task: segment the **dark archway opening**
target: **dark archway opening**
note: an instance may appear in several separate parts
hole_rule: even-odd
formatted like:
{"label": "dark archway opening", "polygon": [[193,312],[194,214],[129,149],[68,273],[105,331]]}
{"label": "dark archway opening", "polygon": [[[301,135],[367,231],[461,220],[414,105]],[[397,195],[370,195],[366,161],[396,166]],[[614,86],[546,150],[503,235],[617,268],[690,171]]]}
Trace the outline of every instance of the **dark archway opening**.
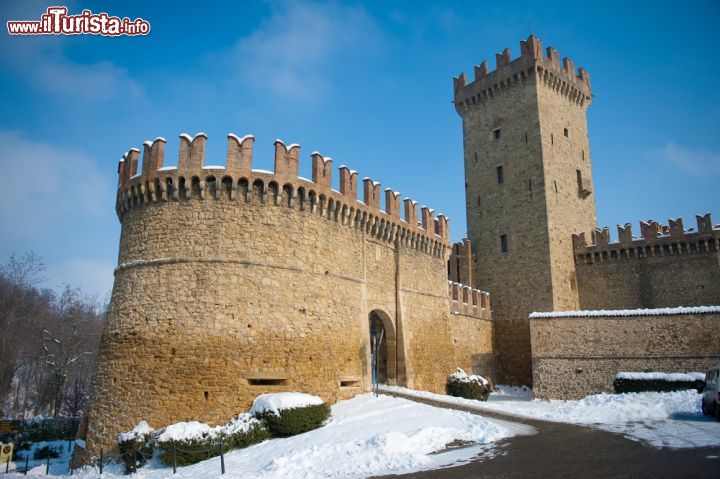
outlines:
{"label": "dark archway opening", "polygon": [[377,383],[393,385],[397,384],[396,338],[393,325],[387,314],[379,310],[374,310],[369,315],[371,362],[372,377]]}

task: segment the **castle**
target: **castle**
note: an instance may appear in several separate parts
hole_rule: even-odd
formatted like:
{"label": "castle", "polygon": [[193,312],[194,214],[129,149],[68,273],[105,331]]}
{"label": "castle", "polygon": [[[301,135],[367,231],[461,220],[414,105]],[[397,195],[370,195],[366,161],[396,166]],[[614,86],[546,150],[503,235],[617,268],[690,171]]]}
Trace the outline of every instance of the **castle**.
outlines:
{"label": "castle", "polygon": [[[454,80],[455,107],[463,122],[469,240],[450,245],[448,219],[367,178],[362,181],[363,199],[358,201],[358,174],[347,167],[339,167],[339,191],[332,189],[332,159],[312,152],[312,179],[299,178],[300,146],[275,141],[274,172],[252,169],[254,137],[228,135],[225,166],[205,165],[206,134],[181,135],[178,166],[164,167],[165,138],[145,142],[141,169],[139,149],[130,149],[119,163],[116,209],[122,228],[114,287],[89,407],[78,435],[87,445],[75,455],[83,460],[115,446],[116,436],[145,418],[154,428],[189,419],[219,424],[248,407],[258,393],[291,390],[315,393],[331,403],[371,388],[371,330],[383,332],[378,375],[381,382],[442,393],[447,376],[458,367],[510,382],[534,384],[538,396],[574,396],[588,386],[606,390],[608,374],[623,363],[617,350],[586,355],[588,341],[601,350],[610,325],[622,329],[631,323],[639,339],[650,325],[671,333],[659,342],[679,350],[700,349],[685,360],[663,356],[670,368],[699,367],[720,357],[719,347],[692,330],[717,327],[720,317],[713,309],[679,311],[670,321],[659,313],[592,324],[576,314],[530,317],[532,312],[720,303],[719,229],[712,226],[708,215],[699,219],[698,232],[685,232],[680,221],[666,229],[654,222],[643,226],[643,239],[635,239],[626,225],[618,243],[611,243],[607,229],[597,231],[586,117],[592,96],[588,74],[549,48],[547,57],[534,36],[521,43],[521,56],[512,61],[509,49],[497,56],[497,69],[490,73],[486,62],[475,68],[475,81],[468,84],[464,74]],[[639,367],[657,363],[656,345],[628,341]],[[682,288],[665,274],[682,275]],[[588,336],[575,328],[596,328]]]}
{"label": "castle", "polygon": [[[536,397],[574,397],[609,390],[614,372],[621,370],[702,370],[720,359],[720,345],[714,344],[706,332],[717,330],[719,317],[703,308],[699,319],[681,317],[691,312],[674,312],[672,322],[650,311],[644,316],[634,313],[634,320],[620,321],[615,329],[597,329],[599,324],[610,324],[610,320],[588,320],[584,314],[561,314],[554,318],[529,316],[536,311],[618,310],[720,304],[720,228],[712,226],[710,215],[697,216],[697,231],[684,231],[682,219],[670,220],[668,227],[653,221],[641,222],[641,238],[634,238],[630,225],[618,226],[619,242],[611,243],[608,228],[597,229],[586,113],[592,99],[589,73],[564,57],[561,65],[559,52],[549,46],[545,55],[541,41],[532,35],[520,44],[520,56],[512,60],[509,48],[496,55],[496,69],[489,73],[487,61],[475,68],[475,80],[469,84],[464,73],[454,79],[454,104],[463,124],[468,240],[453,246],[449,270],[451,279],[461,280],[492,293],[495,349],[503,382],[533,384]],[[644,324],[631,338],[620,335],[632,321]],[[625,317],[621,311],[606,311],[602,317]],[[650,342],[641,344],[632,340],[645,337]]]}

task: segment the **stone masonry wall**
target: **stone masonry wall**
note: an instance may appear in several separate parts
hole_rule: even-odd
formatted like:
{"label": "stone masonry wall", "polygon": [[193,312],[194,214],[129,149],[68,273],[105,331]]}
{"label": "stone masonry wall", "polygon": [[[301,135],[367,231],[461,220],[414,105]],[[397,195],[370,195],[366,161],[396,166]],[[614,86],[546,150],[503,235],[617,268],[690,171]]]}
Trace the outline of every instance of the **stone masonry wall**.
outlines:
{"label": "stone masonry wall", "polygon": [[[153,151],[162,138],[146,146],[143,175],[137,175],[137,154],[131,151],[121,163],[117,210],[122,224],[119,257],[108,320],[101,345],[99,364],[91,389],[91,402],[79,436],[87,441],[87,448],[76,453],[79,463],[115,447],[117,433],[132,429],[142,418],[157,428],[179,421],[197,420],[217,425],[248,409],[255,396],[268,391],[298,391],[316,394],[331,403],[370,389],[369,313],[378,314],[387,332],[388,382],[442,393],[446,377],[461,363],[472,362],[472,355],[492,352],[482,340],[483,328],[465,336],[453,336],[455,316],[450,314],[446,263],[450,248],[446,221],[424,208],[422,221],[418,223],[416,203],[408,202],[405,220],[400,220],[397,203],[382,211],[367,192],[363,203],[357,202],[352,183],[342,183],[341,192],[330,190],[330,178],[323,180],[317,172],[327,161],[314,155],[313,181],[299,179],[292,170],[293,155],[277,154],[285,146],[276,142],[276,172],[268,172],[234,169],[231,156],[241,152],[232,145],[244,140],[230,137],[227,168],[203,168],[204,150],[197,147],[198,136],[181,144],[179,168],[164,168]],[[455,354],[455,341],[464,353]]]}
{"label": "stone masonry wall", "polygon": [[587,244],[584,235],[574,235],[575,264],[580,295],[580,309],[648,308],[711,305],[720,303],[720,228],[713,226],[710,214],[696,216],[697,229],[684,231],[682,219],[670,220],[670,227],[652,221],[641,223],[642,238],[633,238],[631,225],[618,226],[618,242],[610,242],[609,229],[596,230],[593,235],[593,244]]}
{"label": "stone masonry wall", "polygon": [[[532,378],[530,337],[527,316],[533,311],[577,308],[577,292],[574,280],[571,234],[596,223],[593,197],[579,195],[577,169],[590,182],[591,172],[585,113],[590,103],[589,75],[581,69],[577,73],[571,61],[560,64],[558,52],[551,48],[544,54],[540,40],[532,36],[520,44],[520,57],[511,60],[509,48],[496,56],[497,69],[489,72],[487,61],[475,68],[475,81],[468,83],[464,74],[455,80],[455,108],[462,118],[468,235],[475,252],[473,279],[475,288],[493,292],[494,341],[505,383],[529,384]],[[507,252],[501,250],[503,235],[507,240]]]}
{"label": "stone masonry wall", "polygon": [[623,316],[621,312],[608,311],[606,316],[592,317],[551,317],[530,317],[530,327],[533,349],[533,385],[535,397],[547,399],[576,399],[592,394],[614,391],[612,386],[614,375],[621,371],[703,372],[710,366],[720,362],[720,345],[714,332],[720,330],[720,308],[716,308],[714,313],[663,314],[662,310],[654,313],[639,311],[634,316]]}

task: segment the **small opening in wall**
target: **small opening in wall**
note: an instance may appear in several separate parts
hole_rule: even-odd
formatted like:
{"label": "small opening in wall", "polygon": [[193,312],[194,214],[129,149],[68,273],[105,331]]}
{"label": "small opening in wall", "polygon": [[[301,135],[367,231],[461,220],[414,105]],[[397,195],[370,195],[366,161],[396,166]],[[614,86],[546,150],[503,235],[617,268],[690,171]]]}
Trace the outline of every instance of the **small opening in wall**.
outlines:
{"label": "small opening in wall", "polygon": [[504,170],[502,165],[500,165],[496,167],[497,173],[497,178],[498,184],[504,184]]}
{"label": "small opening in wall", "polygon": [[340,383],[340,387],[343,388],[357,387],[360,386],[360,381],[356,380],[341,380]]}
{"label": "small opening in wall", "polygon": [[477,203],[479,207],[481,204],[481,198],[480,193],[478,193],[477,198]]}
{"label": "small opening in wall", "polygon": [[209,393],[208,391],[204,391],[204,398],[206,401],[209,400]]}
{"label": "small opening in wall", "polygon": [[171,355],[175,355],[176,354],[176,350],[175,348],[171,348]]}
{"label": "small opening in wall", "polygon": [[287,385],[287,379],[277,378],[248,378],[248,384],[252,386],[272,386]]}
{"label": "small opening in wall", "polygon": [[582,153],[582,160],[585,161],[585,152],[583,148]]}
{"label": "small opening in wall", "polygon": [[558,190],[557,181],[554,181],[554,188],[556,193],[558,193]]}
{"label": "small opening in wall", "polygon": [[532,181],[530,178],[528,181],[528,190],[531,191],[532,191]]}
{"label": "small opening in wall", "polygon": [[508,251],[508,239],[506,234],[502,234],[500,237],[501,253],[507,253]]}
{"label": "small opening in wall", "polygon": [[564,135],[565,137],[569,137],[569,130],[568,128],[564,128]]}
{"label": "small opening in wall", "polygon": [[526,131],[525,133],[525,142],[527,145],[528,141],[528,135]]}
{"label": "small opening in wall", "polygon": [[499,129],[495,129],[494,132],[494,139],[497,140],[501,138],[501,130]]}
{"label": "small opening in wall", "polygon": [[117,384],[117,379],[115,376],[112,380],[112,381],[114,385]]}
{"label": "small opening in wall", "polygon": [[551,145],[554,145],[554,136],[555,135],[551,134]]}
{"label": "small opening in wall", "polygon": [[474,158],[476,164],[478,161],[478,157],[477,152],[474,153]]}

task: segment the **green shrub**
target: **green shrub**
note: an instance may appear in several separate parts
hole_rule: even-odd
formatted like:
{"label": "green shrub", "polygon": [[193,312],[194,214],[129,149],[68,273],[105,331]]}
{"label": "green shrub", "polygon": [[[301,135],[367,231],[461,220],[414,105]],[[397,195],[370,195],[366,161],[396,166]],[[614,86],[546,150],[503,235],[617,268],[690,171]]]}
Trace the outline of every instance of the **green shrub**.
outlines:
{"label": "green shrub", "polygon": [[61,453],[63,450],[63,446],[61,445],[56,448],[52,447],[48,445],[46,445],[35,450],[33,457],[33,459],[38,460],[43,460],[49,458],[53,459],[55,458],[59,458]]}
{"label": "green shrub", "polygon": [[220,455],[219,449],[220,437],[213,437],[206,435],[198,438],[172,441],[173,440],[158,442],[158,446],[161,450],[159,458],[165,465],[172,465],[172,461],[173,441],[175,446],[176,462],[176,466],[182,466],[189,465]]}
{"label": "green shrub", "polygon": [[685,380],[672,380],[662,373],[655,374],[651,373],[635,373],[635,377],[623,377],[622,373],[614,377],[613,385],[615,394],[641,392],[668,392],[688,390],[693,389],[697,390],[704,386],[704,380],[689,377]]}
{"label": "green shrub", "polygon": [[315,429],[319,427],[327,420],[330,415],[330,408],[326,403],[311,405],[281,410],[277,413],[272,411],[267,411],[257,414],[256,417],[265,421],[273,436],[284,437],[295,435]]}
{"label": "green shrub", "polygon": [[127,475],[136,472],[138,468],[143,467],[152,456],[154,448],[153,446],[154,440],[152,434],[153,430],[145,421],[141,421],[131,432],[118,434],[118,443],[121,459],[125,465],[125,471]]}
{"label": "green shrub", "polygon": [[243,448],[263,441],[272,437],[264,422],[255,419],[246,414],[241,414],[239,418],[220,428],[211,428],[207,426],[205,432],[196,437],[183,439],[169,439],[170,433],[164,437],[162,433],[158,439],[158,446],[160,450],[160,460],[167,465],[172,465],[173,443],[175,447],[176,465],[181,466],[193,464],[220,455],[220,442],[222,441],[224,452],[234,449]]}
{"label": "green shrub", "polygon": [[447,378],[446,385],[446,393],[451,396],[482,401],[486,401],[490,392],[489,382],[480,376],[472,375],[468,375],[459,367],[455,373]]}
{"label": "green shrub", "polygon": [[130,474],[136,472],[138,468],[143,467],[152,456],[154,451],[152,438],[150,434],[141,436],[136,439],[119,442],[119,449],[123,463],[125,464],[125,470],[126,474]]}
{"label": "green shrub", "polygon": [[61,418],[50,418],[33,420],[26,423],[23,429],[23,435],[31,442],[37,442],[59,440],[65,440],[74,436],[77,430],[77,422],[70,418]]}

